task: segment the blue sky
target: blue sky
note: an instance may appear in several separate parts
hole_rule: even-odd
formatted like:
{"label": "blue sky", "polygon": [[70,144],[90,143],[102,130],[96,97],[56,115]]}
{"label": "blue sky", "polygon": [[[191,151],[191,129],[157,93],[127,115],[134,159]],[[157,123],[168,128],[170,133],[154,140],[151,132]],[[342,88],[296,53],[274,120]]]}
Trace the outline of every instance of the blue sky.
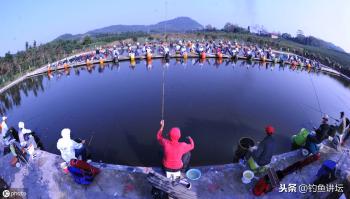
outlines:
{"label": "blue sky", "polygon": [[76,0],[72,1],[66,0],[55,1],[39,0],[12,0],[1,2],[0,21],[1,26],[0,33],[0,57],[9,50],[13,53],[24,49],[26,40],[32,43],[35,39],[38,43],[44,43],[52,40],[64,33],[70,33],[74,34],[87,32],[87,31],[106,26],[118,24],[153,24],[163,20],[174,18],[180,16],[189,16],[204,25],[211,24],[221,29],[227,21],[243,26],[263,25],[269,31],[289,32],[294,35],[298,29],[304,30],[305,35],[312,35],[334,43],[350,53],[350,14],[348,10],[350,6],[349,0],[264,0],[178,0],[174,1],[166,0],[131,1],[107,0],[100,1],[84,0]]}

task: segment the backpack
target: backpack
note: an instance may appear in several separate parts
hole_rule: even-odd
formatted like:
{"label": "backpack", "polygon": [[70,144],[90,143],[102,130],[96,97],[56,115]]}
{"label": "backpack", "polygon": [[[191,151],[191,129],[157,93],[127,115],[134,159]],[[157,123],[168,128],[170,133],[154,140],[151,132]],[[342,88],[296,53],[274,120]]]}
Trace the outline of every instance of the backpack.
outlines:
{"label": "backpack", "polygon": [[293,137],[293,141],[296,145],[300,146],[304,146],[306,142],[307,136],[309,135],[309,131],[304,128],[302,128],[299,133],[294,136]]}
{"label": "backpack", "polygon": [[319,184],[327,184],[335,180],[336,179],[335,175],[336,169],[336,162],[335,162],[331,160],[325,160],[322,165],[320,169],[318,170],[317,175],[317,179],[316,179],[314,184],[318,185]]}
{"label": "backpack", "polygon": [[92,183],[94,179],[94,177],[92,173],[88,171],[86,171],[82,169],[77,168],[77,167],[70,166],[69,165],[68,170],[71,174],[71,175],[76,183],[79,184],[84,185],[88,185]]}
{"label": "backpack", "polygon": [[76,159],[71,159],[70,161],[70,165],[74,167],[78,168],[91,173],[94,177],[98,174],[100,173],[100,169],[95,167],[84,161]]}
{"label": "backpack", "polygon": [[259,180],[255,185],[252,191],[255,196],[261,196],[271,191],[272,191],[272,186],[266,181],[268,181],[268,177],[267,175],[263,177],[259,179]]}

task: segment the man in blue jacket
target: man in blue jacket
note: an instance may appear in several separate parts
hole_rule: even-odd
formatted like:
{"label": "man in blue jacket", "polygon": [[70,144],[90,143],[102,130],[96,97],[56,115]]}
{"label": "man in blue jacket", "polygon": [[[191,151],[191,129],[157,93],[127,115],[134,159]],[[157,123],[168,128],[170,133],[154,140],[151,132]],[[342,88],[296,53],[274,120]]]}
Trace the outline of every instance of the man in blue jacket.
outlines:
{"label": "man in blue jacket", "polygon": [[275,143],[273,135],[275,131],[274,127],[273,127],[269,125],[265,129],[266,134],[267,134],[261,142],[256,146],[250,148],[250,152],[247,156],[248,160],[248,165],[253,171],[257,171],[258,169],[263,168],[267,165],[270,164],[272,156],[273,156],[275,148]]}

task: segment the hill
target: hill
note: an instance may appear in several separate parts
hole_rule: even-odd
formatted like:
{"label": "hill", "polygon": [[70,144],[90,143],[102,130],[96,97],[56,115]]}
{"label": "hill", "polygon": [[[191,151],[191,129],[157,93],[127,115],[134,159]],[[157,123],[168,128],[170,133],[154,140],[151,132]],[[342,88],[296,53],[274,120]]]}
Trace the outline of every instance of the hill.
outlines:
{"label": "hill", "polygon": [[105,34],[112,34],[130,32],[153,32],[153,33],[169,31],[170,32],[184,32],[189,31],[200,30],[204,27],[196,21],[188,17],[178,17],[173,19],[165,21],[160,22],[156,24],[148,25],[114,25],[93,30],[87,32],[83,34],[74,35],[70,34],[66,34],[62,35],[54,40],[67,40],[80,39],[85,36],[90,36],[94,37],[98,35]]}
{"label": "hill", "polygon": [[300,44],[316,47],[333,50],[338,51],[344,53],[346,52],[341,48],[342,47],[337,46],[330,42],[325,41],[321,39],[311,36],[298,36],[296,37],[286,37],[285,39],[293,41]]}

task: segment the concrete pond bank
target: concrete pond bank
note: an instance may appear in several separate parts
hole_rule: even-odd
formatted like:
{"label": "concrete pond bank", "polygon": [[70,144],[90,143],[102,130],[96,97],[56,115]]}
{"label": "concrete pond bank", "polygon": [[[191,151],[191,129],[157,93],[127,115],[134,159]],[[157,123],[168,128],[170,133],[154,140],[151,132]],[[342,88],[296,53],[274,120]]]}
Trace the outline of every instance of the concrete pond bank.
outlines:
{"label": "concrete pond bank", "polygon": [[[101,173],[97,176],[92,184],[87,186],[80,185],[75,183],[70,175],[64,173],[60,166],[63,161],[60,156],[43,151],[37,151],[37,156],[33,159],[29,160],[29,166],[14,167],[10,165],[12,154],[1,156],[0,161],[0,175],[7,183],[11,188],[24,188],[27,194],[27,198],[85,198],[129,198],[133,199],[152,198],[151,193],[151,187],[146,178],[148,172],[152,171],[161,172],[160,168],[140,167],[136,167],[98,163],[91,163],[95,166],[101,168]],[[296,193],[279,192],[279,188],[276,188],[264,196],[256,197],[252,194],[252,189],[259,178],[254,179],[252,183],[246,185],[241,182],[242,172],[247,169],[239,164],[227,164],[225,165],[215,165],[211,166],[197,167],[202,173],[202,177],[196,181],[191,181],[193,191],[197,192],[198,198],[218,198],[222,199],[241,198],[322,198],[332,197],[327,193],[301,193],[297,191]],[[325,145],[321,149],[321,159],[283,178],[280,184],[298,184],[312,184],[316,177],[316,173],[321,166],[323,161],[329,159],[338,162],[338,168],[340,171],[340,178],[333,183],[343,183],[342,178],[346,178],[350,172],[350,161],[349,146],[343,148],[340,152]],[[300,150],[274,156],[271,165],[276,170],[283,169],[291,164],[304,158],[299,151]]]}

